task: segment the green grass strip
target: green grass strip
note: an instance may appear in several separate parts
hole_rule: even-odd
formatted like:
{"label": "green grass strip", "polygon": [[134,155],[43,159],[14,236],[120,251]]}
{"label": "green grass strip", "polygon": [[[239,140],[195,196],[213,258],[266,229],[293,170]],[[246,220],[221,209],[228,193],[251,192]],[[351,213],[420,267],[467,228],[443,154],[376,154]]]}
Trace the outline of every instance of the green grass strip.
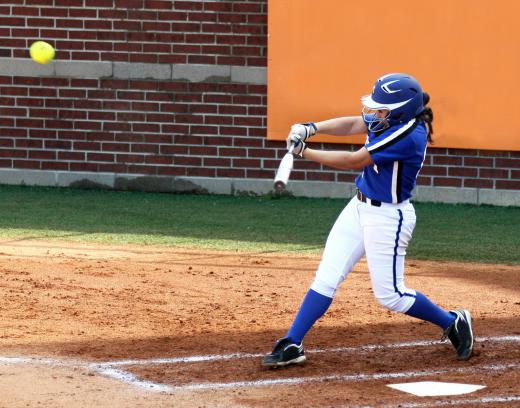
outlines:
{"label": "green grass strip", "polygon": [[[102,243],[179,246],[241,251],[321,253],[330,228],[348,200],[283,197],[246,197],[147,193],[34,187],[0,186],[0,238],[5,239],[35,238]],[[520,238],[518,232],[520,221],[520,207],[505,207],[416,203],[417,225],[408,253],[408,258],[520,264]]]}

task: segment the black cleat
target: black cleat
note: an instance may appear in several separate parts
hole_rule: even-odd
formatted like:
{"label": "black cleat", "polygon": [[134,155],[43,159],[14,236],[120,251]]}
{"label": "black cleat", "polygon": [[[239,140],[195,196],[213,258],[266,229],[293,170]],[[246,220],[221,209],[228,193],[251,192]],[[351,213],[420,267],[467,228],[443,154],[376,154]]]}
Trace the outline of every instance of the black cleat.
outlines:
{"label": "black cleat", "polygon": [[285,365],[303,363],[306,359],[304,352],[303,343],[297,344],[286,338],[277,340],[273,348],[272,352],[268,354],[263,358],[262,363],[263,366],[276,367],[287,366]]}
{"label": "black cleat", "polygon": [[459,360],[468,360],[471,356],[473,348],[473,344],[474,340],[473,336],[471,318],[469,311],[462,309],[458,309],[449,311],[456,316],[455,320],[444,332],[443,338],[449,338],[455,349]]}

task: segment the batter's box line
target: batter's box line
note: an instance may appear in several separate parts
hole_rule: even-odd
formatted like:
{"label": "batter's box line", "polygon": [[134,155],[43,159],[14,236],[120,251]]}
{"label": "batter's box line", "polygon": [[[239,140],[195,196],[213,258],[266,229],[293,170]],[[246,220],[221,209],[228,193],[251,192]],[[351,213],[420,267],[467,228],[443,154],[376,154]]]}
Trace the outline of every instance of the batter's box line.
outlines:
{"label": "batter's box line", "polygon": [[[263,357],[263,353],[231,353],[229,354],[217,354],[167,358],[145,359],[136,359],[118,360],[99,364],[100,367],[104,366],[113,367],[135,365],[152,365],[169,364],[192,363],[256,358]],[[306,353],[328,353],[332,352],[341,353],[354,353],[378,350],[389,350],[406,348],[435,346],[445,344],[447,341],[432,341],[422,340],[420,341],[405,342],[386,344],[377,344],[348,347],[343,347],[324,349],[312,349],[306,350]],[[507,336],[484,336],[475,338],[475,343],[494,342],[520,342],[520,335],[509,335]]]}
{"label": "batter's box line", "polygon": [[397,405],[386,405],[380,408],[419,408],[442,407],[451,406],[466,405],[470,404],[477,405],[491,404],[502,403],[507,403],[520,401],[520,396],[490,396],[486,397],[466,399],[458,399],[446,401],[432,401],[425,403],[401,403]]}
{"label": "batter's box line", "polygon": [[334,374],[323,376],[316,376],[281,378],[251,381],[219,382],[193,383],[169,386],[164,384],[158,384],[140,380],[131,374],[121,370],[116,369],[109,372],[107,369],[101,369],[99,373],[140,388],[145,388],[149,390],[168,393],[174,393],[182,391],[214,391],[227,389],[246,388],[253,388],[282,385],[299,385],[309,383],[336,382],[360,382],[374,380],[399,379],[405,379],[436,376],[455,373],[460,374],[469,374],[481,371],[491,371],[498,372],[520,368],[520,363],[511,363],[509,364],[497,364],[456,368],[450,368],[434,370],[426,370],[399,372],[388,373]]}
{"label": "batter's box line", "polygon": [[5,365],[39,365],[55,367],[62,367],[72,369],[80,369],[90,373],[94,372],[104,376],[136,387],[158,392],[171,392],[171,387],[169,386],[142,380],[130,373],[110,366],[110,363],[86,363],[83,361],[74,360],[42,358],[36,357],[4,357],[0,356],[0,366]]}
{"label": "batter's box line", "polygon": [[[141,380],[129,372],[116,368],[131,365],[151,365],[208,362],[246,358],[257,358],[264,355],[259,353],[234,353],[221,355],[207,355],[169,358],[113,361],[91,365],[91,369],[97,371],[98,373],[137,387],[159,392],[172,393],[179,391],[213,390],[235,388],[248,388],[312,382],[339,381],[365,381],[373,379],[396,378],[409,378],[436,375],[459,370],[466,370],[471,372],[472,368],[460,368],[442,370],[379,374],[341,375],[336,374],[327,376],[317,377],[283,378],[254,381],[246,381],[223,383],[192,383],[183,385],[173,386]],[[352,352],[420,347],[443,344],[443,341],[414,341],[380,345],[375,344],[353,347],[308,350],[311,353],[336,352]],[[488,336],[486,337],[477,337],[474,342],[520,342],[520,336]],[[496,365],[485,366],[485,370],[502,370],[519,368],[520,364]],[[474,370],[479,370],[475,366]]]}
{"label": "batter's box line", "polygon": [[[224,383],[193,383],[182,385],[172,386],[139,379],[130,372],[117,368],[130,365],[172,364],[229,360],[241,358],[258,358],[264,354],[237,353],[223,355],[212,355],[140,360],[125,360],[94,363],[88,363],[75,360],[61,360],[48,358],[28,357],[0,357],[0,365],[36,364],[74,368],[80,368],[140,388],[158,392],[169,393],[184,390],[212,390],[243,387],[247,388],[288,384],[298,384],[310,382],[339,381],[359,381],[376,380],[388,378],[410,378],[444,374],[452,372],[473,372],[481,370],[503,371],[509,369],[518,369],[520,364],[493,365],[479,366],[464,368],[451,368],[443,370],[415,371],[392,373],[364,374],[350,375],[336,374],[318,377],[283,378],[254,381],[244,381]],[[309,350],[310,353],[337,352],[353,352],[428,346],[442,344],[442,341],[415,341],[381,345],[369,345],[354,347]],[[475,342],[520,342],[520,336],[496,336],[494,337],[477,337]]]}
{"label": "batter's box line", "polygon": [[146,389],[150,391],[160,392],[165,393],[171,393],[173,390],[171,386],[153,382],[149,381],[142,380],[137,377],[129,372],[112,367],[106,364],[92,364],[87,367],[92,371],[96,372],[99,374],[136,387]]}
{"label": "batter's box line", "polygon": [[[335,374],[324,376],[316,376],[285,378],[278,378],[266,380],[249,381],[194,383],[173,386],[142,380],[130,373],[110,366],[106,363],[93,363],[87,364],[64,360],[34,358],[0,357],[0,364],[37,364],[84,369],[132,386],[150,391],[172,394],[181,391],[193,391],[216,390],[243,388],[252,388],[281,385],[297,385],[306,383],[329,382],[356,382],[374,380],[415,378],[454,373],[464,374],[482,371],[493,371],[497,372],[520,368],[520,363],[499,364],[454,368],[387,373],[355,374]],[[520,398],[513,395],[514,401]]]}

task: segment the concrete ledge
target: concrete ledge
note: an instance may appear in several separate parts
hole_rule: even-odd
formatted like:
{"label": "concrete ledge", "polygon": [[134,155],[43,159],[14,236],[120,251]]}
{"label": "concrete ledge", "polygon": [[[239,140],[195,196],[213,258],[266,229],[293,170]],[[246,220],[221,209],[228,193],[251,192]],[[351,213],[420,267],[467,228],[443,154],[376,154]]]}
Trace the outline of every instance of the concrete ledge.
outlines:
{"label": "concrete ledge", "polygon": [[[303,197],[312,197],[317,198],[321,197],[334,198],[349,198],[353,196],[356,189],[354,183],[338,182],[334,183],[315,181],[289,181],[287,187],[287,191],[294,196]],[[272,181],[271,183],[271,189],[272,187]]]}
{"label": "concrete ledge", "polygon": [[261,85],[263,84],[267,84],[267,71],[265,68],[251,67],[247,67],[231,66],[231,82],[246,83],[257,84]]}
{"label": "concrete ledge", "polygon": [[513,206],[520,207],[520,191],[505,190],[479,189],[479,204],[485,204],[505,206]]}
{"label": "concrete ledge", "polygon": [[39,64],[29,59],[0,58],[0,71],[2,75],[11,76],[25,76],[30,77],[51,76],[55,76],[55,63],[43,64]]}
{"label": "concrete ledge", "polygon": [[171,79],[176,80],[194,82],[231,82],[231,66],[210,65],[196,64],[176,64],[172,66],[172,74]]}
{"label": "concrete ledge", "polygon": [[459,203],[478,204],[478,189],[470,188],[437,187],[433,187],[417,186],[414,192],[413,197],[414,201],[423,202],[455,203]]}
{"label": "concrete ledge", "polygon": [[[62,187],[83,188],[113,189],[115,176],[109,173],[91,173],[69,172],[55,172],[55,177],[54,186]],[[1,174],[0,179],[1,181]]]}
{"label": "concrete ledge", "polygon": [[114,62],[113,65],[113,77],[120,79],[156,79],[160,80],[171,79],[172,65],[164,64],[134,63]]}
{"label": "concrete ledge", "polygon": [[[127,191],[138,191],[176,193],[187,193],[259,196],[273,194],[273,181],[266,179],[244,179],[222,178],[153,176],[104,173],[46,171],[0,169],[0,184],[15,185],[67,187],[78,188],[113,189]],[[484,204],[503,206],[520,206],[520,191],[506,190],[472,189],[462,189],[443,187],[429,187],[419,186],[416,191],[412,201],[421,202]],[[290,181],[285,194],[301,197],[343,198],[347,199],[353,196],[355,192],[355,187],[354,183],[307,181]]]}
{"label": "concrete ledge", "polygon": [[0,71],[2,75],[35,77],[48,76],[80,78],[146,79],[167,80],[174,80],[192,82],[229,82],[266,85],[267,81],[267,67],[248,67],[225,65],[183,64],[158,64],[90,61],[69,61],[57,60],[44,65],[36,63],[30,59],[18,58],[0,58]]}
{"label": "concrete ledge", "polygon": [[0,169],[0,184],[17,185],[40,186],[56,186],[56,172],[50,171],[19,170],[11,169]]}
{"label": "concrete ledge", "polygon": [[232,195],[234,191],[233,188],[233,179],[227,178],[219,178],[217,183],[215,178],[195,177],[177,177],[178,186],[182,187],[182,191],[190,191],[191,186],[191,191],[201,192],[205,192],[211,194]]}
{"label": "concrete ledge", "polygon": [[113,74],[113,64],[110,62],[99,62],[77,61],[57,61],[53,63],[55,68],[55,76],[71,77],[78,78],[94,78],[111,77]]}

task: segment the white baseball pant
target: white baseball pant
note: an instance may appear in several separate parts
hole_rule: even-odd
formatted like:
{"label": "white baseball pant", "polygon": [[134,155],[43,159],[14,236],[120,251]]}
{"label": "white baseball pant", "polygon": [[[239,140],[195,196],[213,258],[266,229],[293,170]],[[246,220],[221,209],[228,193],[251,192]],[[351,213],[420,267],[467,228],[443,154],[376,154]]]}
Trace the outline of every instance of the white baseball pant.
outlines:
{"label": "white baseball pant", "polygon": [[370,275],[373,292],[378,301],[385,307],[391,310],[405,313],[415,302],[415,291],[406,288],[404,282],[404,264],[406,249],[411,238],[416,221],[415,210],[412,204],[407,200],[399,204],[392,204],[382,203],[380,207],[365,203],[354,197],[340,214],[329,234],[323,254],[314,280],[310,288],[327,297],[334,297],[336,290],[356,263],[365,255]]}

